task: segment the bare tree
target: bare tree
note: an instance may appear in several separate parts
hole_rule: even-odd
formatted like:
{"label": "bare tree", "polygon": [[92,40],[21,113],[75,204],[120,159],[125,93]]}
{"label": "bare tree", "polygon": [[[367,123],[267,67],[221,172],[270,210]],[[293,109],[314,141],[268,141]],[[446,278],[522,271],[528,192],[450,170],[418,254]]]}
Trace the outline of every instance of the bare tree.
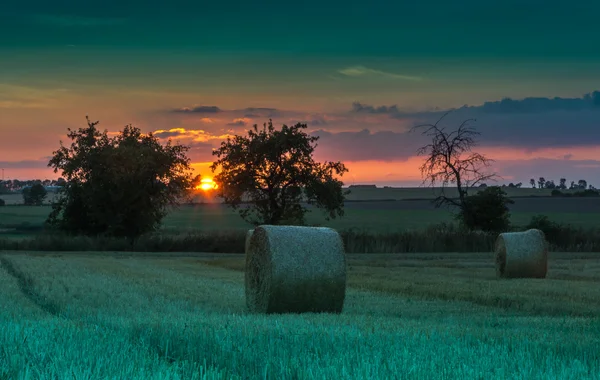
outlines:
{"label": "bare tree", "polygon": [[[448,133],[445,128],[438,125],[449,112],[447,112],[434,124],[426,124],[414,126],[411,130],[424,129],[422,134],[431,138],[431,143],[418,149],[418,155],[425,155],[427,158],[420,168],[421,173],[424,178],[423,184],[429,183],[432,188],[437,184],[441,184],[441,193],[434,201],[437,208],[443,205],[460,207],[464,212],[468,206],[466,200],[469,190],[476,187],[481,183],[488,180],[495,181],[499,176],[495,173],[489,173],[484,170],[494,161],[478,153],[473,152],[472,148],[477,145],[477,137],[481,134],[473,127],[469,126],[469,123],[477,120],[471,119],[464,120],[457,129]],[[449,183],[455,185],[458,191],[458,200],[446,196],[445,190]]]}

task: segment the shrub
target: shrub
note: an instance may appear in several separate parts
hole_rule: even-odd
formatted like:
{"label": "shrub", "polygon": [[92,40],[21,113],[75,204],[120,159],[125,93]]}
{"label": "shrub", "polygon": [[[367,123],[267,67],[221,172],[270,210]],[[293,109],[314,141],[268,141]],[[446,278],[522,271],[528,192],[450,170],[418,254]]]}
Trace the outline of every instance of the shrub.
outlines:
{"label": "shrub", "polygon": [[480,230],[488,232],[498,232],[507,231],[510,227],[510,215],[508,205],[515,202],[507,197],[505,192],[499,186],[492,186],[484,189],[473,195],[466,198],[462,208],[457,217],[462,224],[471,230]]}
{"label": "shrub", "polygon": [[559,224],[550,220],[547,216],[543,215],[536,215],[532,217],[530,223],[526,227],[526,229],[536,229],[541,230],[549,241],[552,239],[556,239],[556,237],[560,235],[561,231],[569,226],[562,226]]}

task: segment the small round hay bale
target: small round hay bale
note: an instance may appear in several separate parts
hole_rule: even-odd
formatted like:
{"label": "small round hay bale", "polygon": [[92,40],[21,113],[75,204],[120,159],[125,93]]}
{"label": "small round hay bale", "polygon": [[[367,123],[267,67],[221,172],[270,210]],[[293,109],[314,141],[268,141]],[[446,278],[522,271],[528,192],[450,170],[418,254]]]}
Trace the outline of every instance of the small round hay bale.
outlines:
{"label": "small round hay bale", "polygon": [[545,278],[547,273],[548,255],[547,244],[544,233],[537,229],[532,229],[522,232],[501,233],[498,237],[495,244],[496,268],[497,276],[503,278]]}
{"label": "small round hay bale", "polygon": [[288,313],[321,312],[341,313],[344,304],[346,285],[346,260],[343,242],[339,234],[334,229],[319,227],[280,226],[264,225],[256,228],[251,235],[246,255],[245,281],[246,301],[248,309],[252,312],[263,313]]}
{"label": "small round hay bale", "polygon": [[249,231],[248,229],[245,239],[245,254],[247,255],[248,253],[250,240],[254,232],[254,229],[250,229]]}

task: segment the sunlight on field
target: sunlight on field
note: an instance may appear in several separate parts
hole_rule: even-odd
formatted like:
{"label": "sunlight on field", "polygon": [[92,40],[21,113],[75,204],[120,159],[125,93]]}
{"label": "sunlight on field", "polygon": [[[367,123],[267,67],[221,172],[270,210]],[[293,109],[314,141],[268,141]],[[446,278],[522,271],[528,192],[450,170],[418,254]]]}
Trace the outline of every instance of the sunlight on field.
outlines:
{"label": "sunlight on field", "polygon": [[305,379],[341,378],[356,379],[393,378],[488,378],[495,379],[600,378],[600,263],[598,254],[554,254],[547,280],[496,280],[489,254],[349,255],[349,285],[343,314],[253,315],[245,311],[243,256],[149,257],[132,253],[128,258],[116,253],[63,253],[27,254],[5,253],[1,256],[0,283],[2,287],[0,317],[4,328],[0,330],[0,378],[25,378],[29,376],[52,378],[77,377],[81,378],[184,379],[300,378]]}

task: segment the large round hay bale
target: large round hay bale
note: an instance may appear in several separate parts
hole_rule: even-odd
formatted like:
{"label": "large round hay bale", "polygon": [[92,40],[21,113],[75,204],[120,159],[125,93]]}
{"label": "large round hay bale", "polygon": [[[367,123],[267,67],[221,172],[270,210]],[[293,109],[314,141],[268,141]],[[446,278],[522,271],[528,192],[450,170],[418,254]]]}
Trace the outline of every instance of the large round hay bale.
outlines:
{"label": "large round hay bale", "polygon": [[264,313],[341,312],[344,304],[346,285],[346,260],[343,243],[339,234],[334,229],[318,227],[279,226],[264,225],[256,228],[251,235],[246,255],[245,284],[247,308],[252,312]]}
{"label": "large round hay bale", "polygon": [[254,230],[255,229],[250,229],[249,231],[248,229],[245,239],[245,254],[247,255],[248,253],[250,240],[253,234]]}
{"label": "large round hay bale", "polygon": [[496,268],[497,276],[504,278],[545,278],[547,273],[548,255],[547,244],[544,233],[537,229],[531,229],[524,232],[501,233],[498,237],[495,244]]}

